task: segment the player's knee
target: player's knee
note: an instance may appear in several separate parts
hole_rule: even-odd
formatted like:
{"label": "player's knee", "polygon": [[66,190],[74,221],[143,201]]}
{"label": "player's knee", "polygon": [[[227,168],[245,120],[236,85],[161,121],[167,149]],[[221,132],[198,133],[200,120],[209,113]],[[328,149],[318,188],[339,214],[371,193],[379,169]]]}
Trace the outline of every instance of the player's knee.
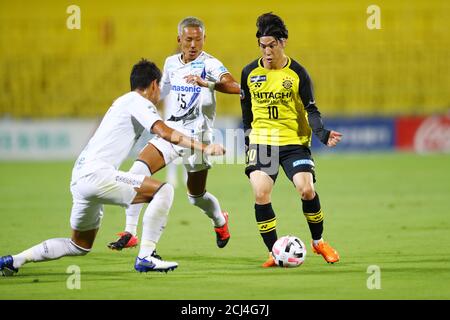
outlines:
{"label": "player's knee", "polygon": [[302,199],[305,200],[312,200],[315,196],[315,191],[313,187],[308,186],[308,187],[297,188],[297,189],[300,194]]}
{"label": "player's knee", "polygon": [[165,184],[161,186],[159,190],[154,194],[153,198],[155,199],[157,198],[162,200],[161,203],[166,206],[169,210],[171,206],[174,198],[174,188],[171,184],[165,183]]}
{"label": "player's knee", "polygon": [[268,190],[260,189],[254,191],[255,199],[257,203],[266,203],[270,202],[271,192]]}

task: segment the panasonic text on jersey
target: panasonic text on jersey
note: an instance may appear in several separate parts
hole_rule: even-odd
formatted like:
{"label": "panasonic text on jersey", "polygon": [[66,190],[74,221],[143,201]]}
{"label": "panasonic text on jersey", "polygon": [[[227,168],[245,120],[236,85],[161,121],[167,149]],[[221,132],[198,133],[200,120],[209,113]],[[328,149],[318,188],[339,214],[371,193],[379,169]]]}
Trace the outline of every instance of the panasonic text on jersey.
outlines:
{"label": "panasonic text on jersey", "polygon": [[188,86],[172,85],[171,89],[172,91],[181,92],[185,92],[200,93],[201,91],[201,87],[197,86]]}

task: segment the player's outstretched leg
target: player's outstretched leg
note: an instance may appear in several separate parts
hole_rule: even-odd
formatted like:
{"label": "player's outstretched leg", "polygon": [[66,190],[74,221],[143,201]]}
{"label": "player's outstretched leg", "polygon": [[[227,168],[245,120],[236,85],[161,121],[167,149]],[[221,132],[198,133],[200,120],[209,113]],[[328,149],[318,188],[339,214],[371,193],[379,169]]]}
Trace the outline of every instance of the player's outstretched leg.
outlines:
{"label": "player's outstretched leg", "polygon": [[165,272],[176,269],[179,263],[168,261],[164,261],[161,257],[156,254],[156,245],[167,223],[168,215],[170,209],[172,205],[174,194],[174,188],[169,184],[164,184],[155,193],[145,212],[143,219],[143,226],[142,239],[138,256],[135,261],[135,270],[141,272],[156,271]]}
{"label": "player's outstretched leg", "polygon": [[53,238],[45,241],[39,244],[16,255],[11,256],[11,255],[4,256],[0,258],[0,268],[2,276],[11,276],[18,272],[20,267],[26,263],[33,262],[38,262],[55,260],[65,256],[83,256],[90,252],[90,249],[83,248],[77,245],[69,238]]}

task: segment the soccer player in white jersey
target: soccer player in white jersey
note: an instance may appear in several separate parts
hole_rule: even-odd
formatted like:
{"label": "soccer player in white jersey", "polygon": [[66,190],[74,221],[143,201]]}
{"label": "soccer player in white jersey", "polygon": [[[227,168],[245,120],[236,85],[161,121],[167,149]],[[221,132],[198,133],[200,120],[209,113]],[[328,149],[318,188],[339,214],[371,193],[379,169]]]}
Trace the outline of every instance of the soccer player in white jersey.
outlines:
{"label": "soccer player in white jersey", "polygon": [[[180,53],[168,57],[165,62],[161,85],[161,98],[165,98],[166,107],[171,115],[165,123],[169,126],[203,143],[209,144],[212,139],[212,128],[216,112],[216,103],[215,90],[225,93],[240,94],[240,86],[220,61],[204,51],[205,29],[203,22],[194,17],[187,17],[178,24],[178,35],[177,39],[180,49]],[[228,226],[228,213],[222,210],[217,198],[206,190],[206,183],[208,171],[211,165],[207,157],[202,154],[170,143],[158,137],[154,137],[140,153],[130,171],[136,174],[151,175],[181,156],[188,175],[187,181],[188,197],[189,202],[202,210],[212,221],[216,235],[216,243],[219,248],[224,248],[230,237]],[[125,232],[119,233],[120,238],[108,245],[111,249],[119,250],[137,245],[138,241],[136,234],[139,214],[144,204],[137,204],[129,207],[126,211],[126,223]]]}
{"label": "soccer player in white jersey", "polygon": [[225,152],[221,144],[205,145],[166,126],[156,111],[154,104],[159,100],[160,92],[159,83],[161,79],[161,72],[155,64],[143,59],[133,67],[130,79],[132,91],[118,98],[109,109],[95,133],[76,161],[72,172],[71,189],[73,203],[70,221],[72,229],[72,237],[49,239],[16,255],[0,257],[0,270],[3,275],[13,275],[25,263],[53,260],[66,256],[82,256],[90,252],[102,219],[104,204],[118,205],[126,207],[133,203],[149,203],[144,215],[142,243],[135,264],[135,269],[140,272],[155,271],[167,271],[175,269],[179,265],[175,262],[164,261],[155,251],[156,245],[166,224],[169,211],[172,204],[174,191],[172,186],[158,181],[142,174],[135,174],[118,170],[144,129],[150,131],[171,142],[186,148],[195,149],[210,155],[220,155]]}

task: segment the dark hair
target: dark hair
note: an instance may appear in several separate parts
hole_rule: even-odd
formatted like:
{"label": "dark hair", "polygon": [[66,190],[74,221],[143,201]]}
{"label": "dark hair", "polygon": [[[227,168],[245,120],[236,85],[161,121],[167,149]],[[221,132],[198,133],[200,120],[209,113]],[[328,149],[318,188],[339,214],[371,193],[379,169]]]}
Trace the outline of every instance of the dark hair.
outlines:
{"label": "dark hair", "polygon": [[256,22],[257,30],[256,36],[259,40],[259,38],[265,36],[272,36],[278,40],[283,39],[288,39],[288,31],[284,22],[280,17],[270,12],[262,15],[258,17]]}
{"label": "dark hair", "polygon": [[152,81],[157,80],[158,85],[161,79],[161,72],[159,68],[154,63],[142,58],[139,62],[134,65],[131,72],[130,79],[131,90],[133,91],[138,88],[139,89],[145,89],[150,85]]}

